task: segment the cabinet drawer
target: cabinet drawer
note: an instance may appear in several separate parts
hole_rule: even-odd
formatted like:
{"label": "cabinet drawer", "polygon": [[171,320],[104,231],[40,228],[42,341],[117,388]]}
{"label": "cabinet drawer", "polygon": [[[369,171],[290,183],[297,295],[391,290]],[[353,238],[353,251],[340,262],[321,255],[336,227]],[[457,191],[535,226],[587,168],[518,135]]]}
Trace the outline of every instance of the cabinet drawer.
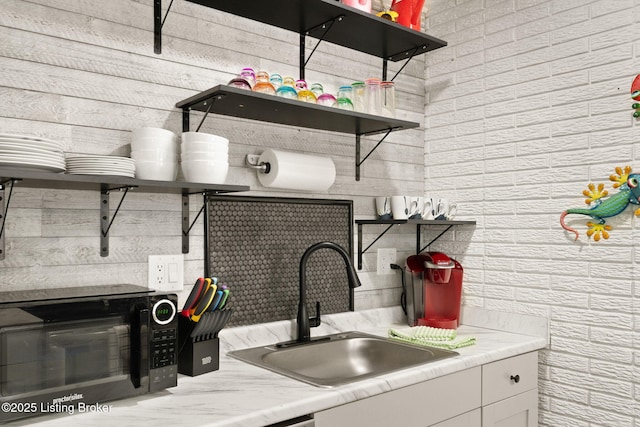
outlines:
{"label": "cabinet drawer", "polygon": [[495,362],[482,366],[482,406],[537,388],[538,366],[538,352],[532,352]]}

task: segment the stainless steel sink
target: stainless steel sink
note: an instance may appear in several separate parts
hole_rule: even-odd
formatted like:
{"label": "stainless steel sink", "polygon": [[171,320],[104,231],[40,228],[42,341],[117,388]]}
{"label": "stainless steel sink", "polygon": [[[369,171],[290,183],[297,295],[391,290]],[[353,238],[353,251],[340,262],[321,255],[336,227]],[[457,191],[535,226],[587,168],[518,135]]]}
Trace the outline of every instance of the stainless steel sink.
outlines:
{"label": "stainless steel sink", "polygon": [[231,357],[319,387],[332,387],[365,379],[398,370],[458,355],[456,352],[437,348],[416,346],[393,340],[358,332],[346,332],[323,337],[317,341],[281,348],[275,345],[258,347],[228,352]]}

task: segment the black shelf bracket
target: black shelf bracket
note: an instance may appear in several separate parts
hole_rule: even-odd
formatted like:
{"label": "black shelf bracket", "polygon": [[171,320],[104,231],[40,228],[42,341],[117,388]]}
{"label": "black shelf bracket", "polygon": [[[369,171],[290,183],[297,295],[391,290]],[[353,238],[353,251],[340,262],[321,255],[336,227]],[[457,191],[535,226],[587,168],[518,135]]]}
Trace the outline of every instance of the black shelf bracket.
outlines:
{"label": "black shelf bracket", "polygon": [[189,234],[195,223],[198,219],[205,209],[207,197],[207,193],[203,193],[203,203],[201,209],[190,224],[189,217],[189,206],[190,206],[188,193],[183,193],[182,196],[182,253],[184,254],[189,253]]}
{"label": "black shelf bracket", "polygon": [[[344,19],[345,15],[339,15],[324,22],[301,33],[300,34],[300,70],[299,68],[300,79],[305,79],[305,69],[307,64],[335,22],[339,22]],[[320,36],[313,36],[318,39],[318,41],[307,58],[306,53],[306,36],[318,30],[324,30]]]}
{"label": "black shelf bracket", "polygon": [[[415,48],[402,53],[401,55],[409,56],[402,66],[398,71],[394,74],[390,81],[390,82],[394,81],[406,66],[409,65],[414,56],[418,56],[418,52],[428,49],[426,45],[424,46],[419,46]],[[382,61],[382,79],[383,81],[387,80],[387,65],[388,59],[384,58]],[[398,56],[397,54],[393,56]]]}
{"label": "black shelf bracket", "polygon": [[453,224],[448,225],[444,230],[423,247],[421,247],[421,230],[422,224],[417,224],[416,237],[416,254],[420,253],[427,249],[427,248],[441,237],[453,227]]}
{"label": "black shelf bracket", "polygon": [[[137,188],[134,186],[125,186],[121,187],[117,187],[108,189],[101,189],[100,209],[100,253],[101,257],[107,257],[109,254],[109,231],[113,223],[128,192],[132,188]],[[123,195],[110,221],[109,219],[109,196],[110,192],[115,190],[120,191],[124,191]]]}
{"label": "black shelf bracket", "polygon": [[356,181],[360,181],[361,173],[361,166],[368,158],[382,143],[390,133],[391,133],[393,129],[388,129],[384,135],[376,145],[370,150],[368,154],[361,159],[361,134],[356,134],[355,155],[355,177]]}
{"label": "black shelf bracket", "polygon": [[[226,96],[225,94],[217,94],[212,97],[204,101],[203,100],[203,105],[207,106],[207,108],[204,112],[204,115],[196,128],[195,132],[199,132],[200,129],[211,111],[214,104],[216,100],[220,100]],[[188,132],[190,129],[190,108],[183,108],[182,120],[182,124],[183,132]]]}
{"label": "black shelf bracket", "polygon": [[171,1],[163,18],[162,13],[162,0],[154,0],[154,53],[158,54],[162,54],[162,28],[165,22],[173,3],[173,0]]}
{"label": "black shelf bracket", "polygon": [[[189,253],[189,234],[199,217],[205,212],[209,196],[226,193],[223,191],[214,191],[205,191],[201,193],[203,197],[203,203],[201,208],[192,221],[190,221],[190,207],[189,196],[193,194],[201,194],[199,193],[193,193],[183,192],[182,197],[182,253]],[[206,216],[204,221],[207,221]]]}
{"label": "black shelf bracket", "polygon": [[373,240],[373,242],[363,249],[362,237],[363,233],[362,232],[363,226],[362,222],[357,224],[358,232],[357,230],[358,236],[358,257],[357,261],[359,270],[362,269],[362,264],[363,254],[367,252],[370,248],[392,228],[396,224],[389,224],[387,228]]}
{"label": "black shelf bracket", "polygon": [[[2,208],[2,212],[0,214],[0,218],[2,219],[2,223],[0,229],[0,260],[5,259],[5,230],[6,218],[14,187],[15,183],[20,180],[14,179],[10,179],[1,183],[0,184],[0,207]],[[5,205],[5,190],[7,182],[11,182],[11,186],[8,197]]]}
{"label": "black shelf bracket", "polygon": [[[416,254],[421,253],[441,237],[455,225],[475,225],[476,221],[455,221],[433,220],[420,220],[414,219],[396,220],[390,219],[388,220],[381,219],[377,220],[356,220],[358,237],[358,270],[362,269],[362,262],[363,254],[367,252],[371,247],[395,225],[408,224],[416,224]],[[362,237],[363,233],[363,226],[368,224],[371,225],[387,225],[387,228],[374,239],[373,242],[363,249]],[[433,226],[432,225],[447,227],[442,231],[425,246],[421,248],[421,227],[426,226]]]}

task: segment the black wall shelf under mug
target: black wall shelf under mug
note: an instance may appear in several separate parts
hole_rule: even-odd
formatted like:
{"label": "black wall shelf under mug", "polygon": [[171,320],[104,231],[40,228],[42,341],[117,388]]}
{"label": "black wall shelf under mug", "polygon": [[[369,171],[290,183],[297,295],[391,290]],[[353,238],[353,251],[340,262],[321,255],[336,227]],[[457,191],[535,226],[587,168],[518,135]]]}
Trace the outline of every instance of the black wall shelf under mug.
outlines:
{"label": "black wall shelf under mug", "polygon": [[[376,219],[372,220],[356,220],[358,237],[358,269],[362,269],[362,260],[363,254],[367,252],[375,243],[395,225],[400,225],[407,224],[416,226],[416,254],[420,253],[426,249],[454,226],[459,225],[475,225],[477,221],[471,220],[424,220],[412,219],[398,220],[391,219],[387,220]],[[364,225],[387,225],[387,228],[374,239],[367,247],[363,249],[363,245],[362,238]],[[446,226],[446,228],[427,244],[422,246],[421,228],[424,226]]]}

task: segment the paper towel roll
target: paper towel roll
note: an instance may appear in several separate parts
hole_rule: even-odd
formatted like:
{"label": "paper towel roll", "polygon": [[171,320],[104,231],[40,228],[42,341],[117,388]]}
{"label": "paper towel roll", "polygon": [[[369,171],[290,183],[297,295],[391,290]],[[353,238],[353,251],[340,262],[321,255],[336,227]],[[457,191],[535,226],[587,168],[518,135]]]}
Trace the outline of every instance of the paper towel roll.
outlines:
{"label": "paper towel roll", "polygon": [[258,171],[258,178],[261,184],[266,187],[273,187],[287,189],[310,191],[326,191],[333,185],[336,175],[335,165],[330,157],[317,156],[267,149],[260,155],[258,164],[270,164],[267,173]]}

